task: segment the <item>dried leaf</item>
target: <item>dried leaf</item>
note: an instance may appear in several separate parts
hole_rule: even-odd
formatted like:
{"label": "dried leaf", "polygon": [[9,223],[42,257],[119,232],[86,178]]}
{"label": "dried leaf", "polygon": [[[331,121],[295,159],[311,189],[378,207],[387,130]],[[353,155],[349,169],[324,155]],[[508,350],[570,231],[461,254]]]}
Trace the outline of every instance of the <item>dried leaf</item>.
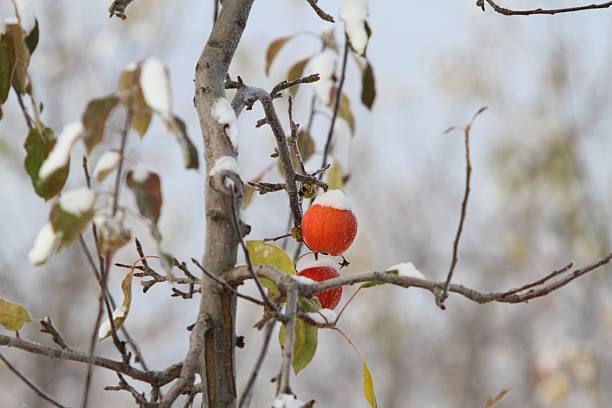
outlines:
{"label": "dried leaf", "polygon": [[127,184],[134,194],[139,211],[144,217],[156,223],[159,219],[161,210],[162,202],[161,185],[160,178],[157,174],[143,170],[130,170],[127,174]]}
{"label": "dried leaf", "polygon": [[199,165],[199,158],[197,150],[188,135],[185,123],[177,116],[174,117],[174,122],[171,126],[171,132],[174,134],[182,152],[185,166],[188,169],[198,169]]}
{"label": "dried leaf", "polygon": [[361,98],[362,102],[367,108],[371,110],[376,97],[376,93],[375,80],[373,69],[371,63],[368,61],[366,66],[362,74],[362,89]]}
{"label": "dried leaf", "polygon": [[[119,90],[122,92],[133,92],[132,109],[131,127],[138,133],[141,138],[145,135],[150,125],[152,118],[152,112],[146,104],[137,76],[140,75],[140,67],[135,67],[137,68],[124,70],[121,74],[119,80]],[[122,103],[126,108],[128,103],[128,98],[123,98]]]}
{"label": "dried leaf", "polygon": [[338,115],[341,119],[345,120],[351,131],[351,135],[354,135],[355,131],[355,122],[353,114],[351,110],[351,106],[349,98],[343,93],[340,100],[340,105]]}
{"label": "dried leaf", "polygon": [[115,95],[111,95],[106,97],[95,99],[89,102],[82,116],[82,121],[85,131],[83,138],[86,147],[87,153],[91,153],[94,147],[103,140],[107,120],[113,110],[119,104],[119,98]]}
{"label": "dried leaf", "polygon": [[340,190],[344,187],[343,179],[343,175],[342,168],[339,162],[335,161],[329,169],[326,174],[326,182],[331,190]]}
{"label": "dried leaf", "polygon": [[[129,313],[131,302],[132,272],[130,272],[124,278],[121,285],[124,298],[121,306],[120,306],[113,311],[113,318],[115,329],[119,330],[122,326]],[[107,319],[100,327],[98,335],[99,339],[101,340],[111,335],[112,329],[109,321]]]}
{"label": "dried leaf", "polygon": [[37,19],[35,19],[35,24],[31,31],[25,36],[25,43],[29,51],[30,55],[34,52],[39,42],[39,24]]}
{"label": "dried leaf", "polygon": [[23,29],[17,24],[7,24],[5,28],[5,35],[7,35],[9,39],[8,41],[12,41],[12,45],[15,57],[15,63],[13,69],[13,84],[16,90],[21,94],[28,93],[31,91],[28,74],[28,67],[30,59],[30,53],[26,44]]}
{"label": "dried leaf", "polygon": [[315,153],[316,147],[314,140],[310,134],[305,131],[301,130],[297,134],[298,140],[298,145],[303,161],[305,162]]}
{"label": "dried leaf", "polygon": [[[297,61],[289,70],[287,76],[287,81],[292,81],[298,79],[303,76],[303,73],[306,66],[310,59],[310,57]],[[296,95],[299,89],[299,85],[291,87],[289,91],[292,95]]]}
{"label": "dried leaf", "polygon": [[4,103],[8,97],[12,81],[15,62],[15,52],[11,37],[5,34],[0,35],[0,104]]}
{"label": "dried leaf", "polygon": [[272,64],[274,60],[282,48],[287,42],[293,38],[293,36],[288,36],[286,37],[282,37],[272,41],[269,45],[266,52],[265,71],[266,75],[268,75]]}
{"label": "dried leaf", "polygon": [[0,324],[10,331],[17,331],[21,329],[24,324],[32,322],[32,318],[26,309],[21,305],[0,299]]}

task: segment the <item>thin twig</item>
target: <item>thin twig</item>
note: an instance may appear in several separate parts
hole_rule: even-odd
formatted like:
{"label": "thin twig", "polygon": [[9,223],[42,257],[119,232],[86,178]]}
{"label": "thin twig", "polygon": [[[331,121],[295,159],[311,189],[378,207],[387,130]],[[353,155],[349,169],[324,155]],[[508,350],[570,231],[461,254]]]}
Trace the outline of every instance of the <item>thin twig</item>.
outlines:
{"label": "thin twig", "polygon": [[63,349],[71,349],[67,344],[58,330],[54,327],[53,323],[49,317],[45,317],[39,321],[41,327],[40,331],[47,334],[51,335],[54,342],[59,345]]}
{"label": "thin twig", "polygon": [[485,12],[485,6],[484,1],[490,5],[495,12],[507,16],[516,16],[539,15],[553,15],[561,13],[565,13],[608,8],[612,6],[612,1],[601,3],[570,7],[564,8],[548,9],[536,8],[538,9],[517,10],[508,9],[500,6],[492,0],[478,0],[476,4]]}
{"label": "thin twig", "polygon": [[316,14],[322,19],[329,22],[335,22],[334,18],[330,15],[323,11],[317,4],[317,0],[306,0],[308,4],[312,7]]}
{"label": "thin twig", "polygon": [[54,399],[29,380],[29,379],[14,367],[1,353],[0,355],[0,361],[1,359],[10,371],[11,371],[30,388],[40,397],[48,402],[53,405],[59,408],[68,408],[61,404]]}

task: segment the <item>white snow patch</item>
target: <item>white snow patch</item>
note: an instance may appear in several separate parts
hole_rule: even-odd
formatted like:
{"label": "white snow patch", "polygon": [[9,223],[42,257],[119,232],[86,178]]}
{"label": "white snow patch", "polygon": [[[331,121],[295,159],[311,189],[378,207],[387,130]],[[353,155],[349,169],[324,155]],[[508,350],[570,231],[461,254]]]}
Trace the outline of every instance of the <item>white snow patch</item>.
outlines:
{"label": "white snow patch", "polygon": [[215,162],[209,173],[210,178],[211,177],[221,173],[222,172],[231,172],[237,174],[239,174],[240,169],[237,162],[235,157],[229,156],[220,156]]}
{"label": "white snow patch", "polygon": [[41,265],[45,263],[52,253],[55,247],[59,237],[58,236],[53,229],[52,224],[49,222],[40,229],[36,237],[32,248],[29,252],[28,256],[30,263],[37,265]]}
{"label": "white snow patch", "polygon": [[39,171],[39,175],[40,179],[45,179],[64,166],[68,163],[71,149],[75,142],[82,136],[84,129],[82,122],[73,122],[66,125],[59,136],[55,145],[49,155],[43,163]]}
{"label": "white snow patch", "polygon": [[317,323],[323,324],[334,323],[337,317],[336,313],[330,309],[323,308],[316,312],[308,313],[308,317]]}
{"label": "white snow patch", "polygon": [[401,276],[411,277],[412,278],[425,279],[424,275],[418,270],[416,268],[410,261],[406,263],[401,263],[387,268],[387,271],[396,270],[398,271],[398,275]]}
{"label": "white snow patch", "polygon": [[171,94],[169,73],[165,65],[157,59],[151,58],[144,61],[140,76],[140,83],[145,101],[150,108],[157,113],[166,121],[172,120],[172,111]]}
{"label": "white snow patch", "polygon": [[289,394],[282,394],[276,398],[273,403],[272,408],[300,408],[305,407],[306,403],[298,399],[294,396]]}
{"label": "white snow patch", "polygon": [[239,128],[235,112],[230,103],[226,98],[223,97],[216,100],[212,108],[212,112],[213,116],[218,123],[222,125],[227,125],[226,133],[233,147],[236,149],[238,145]]}
{"label": "white snow patch", "polygon": [[126,66],[125,71],[133,71],[137,69],[138,67],[138,62],[136,61],[134,61],[132,62]]}
{"label": "white snow patch", "polygon": [[137,183],[141,184],[145,182],[148,178],[150,174],[150,173],[147,169],[140,165],[138,165],[131,170],[132,171],[131,175],[133,180]]}
{"label": "white snow patch", "polygon": [[363,55],[365,51],[368,41],[368,36],[365,25],[368,15],[368,9],[367,0],[343,0],[340,12],[340,18],[345,24],[345,30],[352,46],[359,54]]}
{"label": "white snow patch", "polygon": [[334,208],[340,210],[351,210],[350,202],[343,192],[340,190],[329,190],[323,193],[318,196],[314,202],[314,205],[319,205],[325,207],[329,207]]}
{"label": "white snow patch", "polygon": [[327,267],[332,268],[336,271],[339,267],[339,264],[335,261],[333,259],[327,258],[321,258],[321,259],[305,263],[299,267],[299,271],[302,271],[308,269],[319,267]]}
{"label": "white snow patch", "polygon": [[82,187],[65,192],[60,196],[59,203],[60,207],[65,211],[77,216],[79,216],[92,209],[94,203],[95,197],[94,193],[88,187]]}
{"label": "white snow patch", "polygon": [[18,14],[21,21],[21,26],[24,31],[28,33],[34,28],[35,24],[35,17],[32,10],[32,6],[30,5],[30,1],[22,0],[15,0],[15,6],[16,4]]}
{"label": "white snow patch", "polygon": [[101,182],[117,168],[121,157],[119,153],[115,151],[110,151],[103,154],[99,159],[96,164],[94,171],[94,176],[97,181]]}
{"label": "white snow patch", "polygon": [[[107,318],[99,327],[98,335],[99,339],[103,339],[107,337],[111,334],[111,327],[110,320]],[[121,319],[126,317],[128,312],[125,306],[121,305],[114,310],[112,314],[114,322],[117,319]]]}
{"label": "white snow patch", "polygon": [[312,58],[309,62],[307,72],[320,74],[320,80],[311,84],[317,97],[326,105],[330,104],[331,100],[331,95],[334,82],[333,78],[336,70],[336,54],[328,48]]}
{"label": "white snow patch", "polygon": [[311,284],[316,284],[317,282],[305,276],[293,275],[292,278],[298,282],[302,284],[313,285]]}

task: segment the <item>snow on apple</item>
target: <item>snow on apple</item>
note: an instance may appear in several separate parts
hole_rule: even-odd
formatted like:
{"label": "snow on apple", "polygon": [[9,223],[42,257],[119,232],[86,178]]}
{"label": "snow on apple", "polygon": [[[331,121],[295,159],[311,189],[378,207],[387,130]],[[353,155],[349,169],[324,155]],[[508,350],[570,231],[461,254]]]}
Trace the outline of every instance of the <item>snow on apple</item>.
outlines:
{"label": "snow on apple", "polygon": [[92,209],[94,203],[95,197],[94,193],[88,187],[83,187],[65,192],[60,196],[59,203],[60,207],[65,211],[74,215],[79,216]]}
{"label": "snow on apple", "polygon": [[314,205],[321,205],[319,206],[334,208],[340,210],[351,210],[350,202],[344,193],[340,190],[335,189],[333,190],[329,190],[319,195],[314,202]]}
{"label": "snow on apple", "polygon": [[336,322],[337,315],[332,309],[322,308],[316,312],[308,313],[308,317],[317,323],[322,324],[327,324]]}
{"label": "snow on apple", "polygon": [[37,265],[41,265],[45,263],[52,253],[59,239],[53,228],[51,223],[49,222],[40,229],[35,239],[33,246],[29,252],[28,256],[30,263]]}
{"label": "snow on apple", "polygon": [[307,72],[313,73],[317,73],[321,76],[319,80],[311,84],[317,97],[325,104],[330,104],[332,91],[334,83],[334,76],[336,68],[336,55],[331,49],[326,49],[312,58],[308,64]]}
{"label": "snow on apple", "polygon": [[52,150],[49,155],[40,167],[39,174],[40,179],[45,179],[51,175],[56,171],[67,165],[70,157],[70,152],[73,145],[84,133],[84,128],[82,122],[74,122],[65,126]]}
{"label": "snow on apple", "polygon": [[172,107],[171,98],[170,79],[168,71],[165,65],[157,59],[151,58],[144,61],[142,67],[140,77],[140,84],[145,101],[150,108],[161,116],[164,120],[169,121],[172,119]]}
{"label": "snow on apple", "polygon": [[368,11],[367,0],[343,0],[340,13],[340,18],[345,24],[345,30],[351,44],[355,51],[361,55],[365,53],[368,41],[368,34],[366,30],[366,20],[368,16]]}
{"label": "snow on apple", "polygon": [[121,157],[119,153],[115,151],[110,151],[103,154],[99,159],[96,164],[94,171],[94,176],[97,181],[101,182],[111,173],[116,169],[119,163]]}
{"label": "snow on apple", "polygon": [[387,268],[387,271],[397,270],[399,276],[404,276],[408,277],[421,279],[425,279],[424,275],[418,270],[416,268],[410,261],[406,263],[401,263]]}
{"label": "snow on apple", "polygon": [[226,134],[234,148],[237,149],[238,145],[239,128],[235,112],[230,103],[226,98],[222,97],[216,100],[212,108],[212,114],[216,121],[221,125],[226,125],[227,127],[225,130]]}

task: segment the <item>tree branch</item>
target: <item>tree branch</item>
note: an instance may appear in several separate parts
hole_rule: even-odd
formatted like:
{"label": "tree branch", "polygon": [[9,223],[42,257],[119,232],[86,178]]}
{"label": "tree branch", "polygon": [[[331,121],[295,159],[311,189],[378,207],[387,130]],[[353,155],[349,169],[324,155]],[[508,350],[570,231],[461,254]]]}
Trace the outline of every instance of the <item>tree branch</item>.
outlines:
{"label": "tree branch", "polygon": [[551,9],[543,9],[541,8],[525,10],[514,10],[501,7],[492,0],[477,0],[476,5],[485,11],[485,1],[492,7],[495,12],[507,16],[516,16],[539,15],[553,15],[561,13],[565,13],[608,8],[612,6],[612,1],[601,3],[572,7]]}

